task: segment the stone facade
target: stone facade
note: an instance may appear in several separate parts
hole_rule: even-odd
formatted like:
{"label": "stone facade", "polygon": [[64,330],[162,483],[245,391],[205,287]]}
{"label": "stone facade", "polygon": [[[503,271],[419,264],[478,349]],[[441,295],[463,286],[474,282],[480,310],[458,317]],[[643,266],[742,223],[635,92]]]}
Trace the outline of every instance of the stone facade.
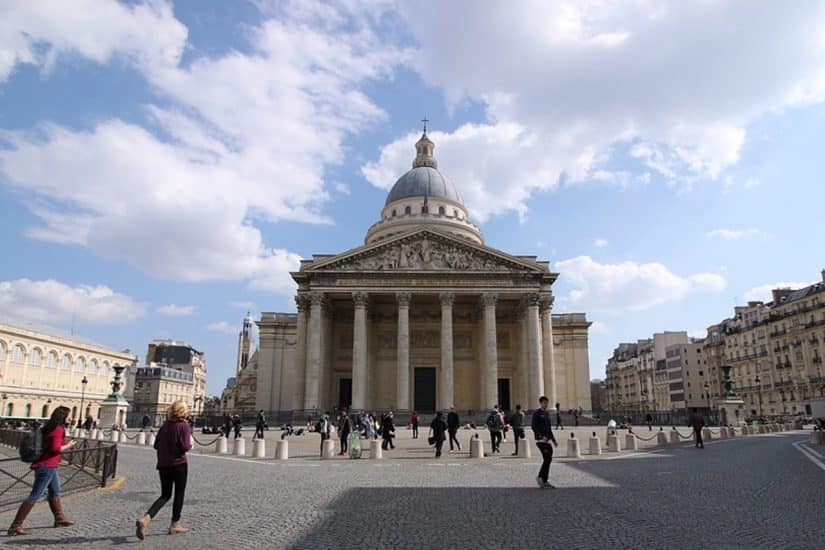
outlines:
{"label": "stone facade", "polygon": [[[45,331],[0,324],[0,392],[2,396],[0,414],[4,416],[41,418],[48,417],[56,406],[68,406],[72,411],[71,417],[76,421],[87,414],[99,420],[101,403],[110,392],[114,365],[123,366],[132,372],[137,366],[137,357],[129,353],[114,350],[67,335],[59,335]],[[84,390],[82,382],[84,378],[88,381]]]}
{"label": "stone facade", "polygon": [[[566,408],[590,408],[587,320],[584,314],[553,315],[552,285],[558,275],[533,256],[514,256],[484,245],[480,230],[467,221],[467,213],[455,188],[434,169],[433,144],[424,135],[412,170],[397,182],[382,212],[382,221],[370,228],[363,246],[337,255],[317,255],[303,262],[293,276],[297,284],[297,314],[263,313],[258,323],[260,342],[257,360],[257,407],[272,411],[329,409],[335,406],[431,411],[452,406],[465,410],[482,410],[495,405],[533,407],[541,393]],[[429,185],[434,177],[439,186]]]}
{"label": "stone facade", "polygon": [[154,425],[158,426],[165,420],[169,406],[177,400],[182,400],[192,407],[194,382],[192,373],[154,364],[153,365],[136,369],[135,376],[134,400],[132,404],[132,425],[138,425],[143,415],[149,415]]}

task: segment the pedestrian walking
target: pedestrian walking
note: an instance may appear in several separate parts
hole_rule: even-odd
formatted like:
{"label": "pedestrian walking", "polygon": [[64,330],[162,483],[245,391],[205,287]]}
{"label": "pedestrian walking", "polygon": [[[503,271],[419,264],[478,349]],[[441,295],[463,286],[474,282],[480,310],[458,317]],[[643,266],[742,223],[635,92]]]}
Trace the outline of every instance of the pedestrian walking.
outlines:
{"label": "pedestrian walking", "polygon": [[461,447],[459,442],[457,439],[457,434],[460,424],[460,418],[454,407],[450,407],[450,410],[447,416],[447,425],[449,437],[450,452],[454,451],[454,443],[458,451],[461,451]]}
{"label": "pedestrian walking", "polygon": [[573,412],[574,416],[574,423],[575,427],[578,427],[579,425],[579,414],[578,410],[574,410]]}
{"label": "pedestrian walking", "polygon": [[690,416],[690,425],[693,429],[695,440],[695,447],[697,448],[704,449],[702,434],[702,430],[705,425],[705,421],[703,415],[694,409],[694,413]]}
{"label": "pedestrian walking", "polygon": [[227,439],[230,437],[232,424],[232,418],[228,414],[224,414],[223,431],[224,435]]}
{"label": "pedestrian walking", "polygon": [[443,444],[446,438],[446,434],[448,426],[444,419],[443,413],[442,411],[438,411],[430,426],[432,442],[435,446],[436,451],[435,455],[436,459],[441,457]]}
{"label": "pedestrian walking", "polygon": [[562,419],[561,414],[560,403],[556,403],[555,405],[556,413],[556,429],[559,430],[563,430]]}
{"label": "pedestrian walking", "polygon": [[42,453],[29,467],[35,472],[32,488],[28,496],[21,504],[12,523],[7,532],[11,536],[29,534],[23,527],[24,522],[36,503],[42,496],[44,492],[48,491],[48,500],[50,509],[54,517],[54,527],[73,526],[74,522],[65,518],[60,497],[61,493],[61,487],[59,473],[59,466],[63,452],[70,450],[78,443],[75,439],[64,443],[65,433],[65,428],[70,411],[69,407],[61,406],[55,409],[50,418],[41,429],[42,441]]}
{"label": "pedestrian walking", "polygon": [[417,411],[413,411],[411,416],[410,423],[412,431],[412,438],[417,439],[419,435],[419,417]]}
{"label": "pedestrian walking", "polygon": [[550,400],[545,396],[539,397],[539,407],[533,414],[531,425],[537,446],[542,455],[543,461],[536,479],[537,483],[540,488],[554,488],[548,481],[550,467],[553,455],[553,447],[557,447],[558,445],[552,431],[552,424],[549,411],[547,409]]}
{"label": "pedestrian walking", "polygon": [[168,410],[167,419],[158,432],[154,445],[157,453],[157,469],[159,474],[161,486],[161,495],[150,507],[144,516],[136,522],[136,536],[143,541],[151,521],[172,496],[174,487],[174,497],[171,522],[168,534],[182,534],[189,530],[180,526],[180,521],[188,475],[188,463],[186,453],[192,448],[190,427],[186,420],[188,412],[185,402],[181,401],[174,401]]}
{"label": "pedestrian walking", "polygon": [[347,453],[348,445],[348,439],[352,429],[352,425],[346,409],[341,409],[339,414],[337,428],[340,440],[340,444],[341,450],[338,456],[342,456]]}
{"label": "pedestrian walking", "polygon": [[253,435],[253,439],[259,438],[262,439],[264,438],[264,432],[266,425],[266,420],[263,409],[260,409],[256,416],[256,425],[255,434]]}
{"label": "pedestrian walking", "polygon": [[151,419],[148,415],[144,415],[142,419],[142,424],[141,422],[142,430],[146,431],[150,428],[151,424]]}
{"label": "pedestrian walking", "polygon": [[325,441],[330,438],[331,425],[329,416],[329,412],[325,412],[315,425],[315,431],[320,434],[320,456],[323,457],[323,449]]}
{"label": "pedestrian walking", "polygon": [[234,440],[242,437],[241,435],[242,423],[240,415],[235,414],[232,420],[232,425],[234,429]]}
{"label": "pedestrian walking", "polygon": [[520,404],[516,404],[515,412],[510,417],[509,423],[512,428],[515,448],[511,456],[518,456],[519,440],[525,438],[524,427],[525,415]]}
{"label": "pedestrian walking", "polygon": [[652,431],[652,428],[653,418],[651,414],[652,413],[647,413],[646,418],[646,422],[649,428],[649,431]]}
{"label": "pedestrian walking", "polygon": [[382,418],[380,430],[381,430],[382,442],[382,449],[387,451],[388,448],[394,449],[393,439],[395,430],[393,422],[393,418],[394,416],[393,411],[388,411]]}
{"label": "pedestrian walking", "polygon": [[500,445],[502,437],[503,423],[496,404],[486,419],[486,424],[490,433],[491,441],[491,452],[496,453],[500,452]]}

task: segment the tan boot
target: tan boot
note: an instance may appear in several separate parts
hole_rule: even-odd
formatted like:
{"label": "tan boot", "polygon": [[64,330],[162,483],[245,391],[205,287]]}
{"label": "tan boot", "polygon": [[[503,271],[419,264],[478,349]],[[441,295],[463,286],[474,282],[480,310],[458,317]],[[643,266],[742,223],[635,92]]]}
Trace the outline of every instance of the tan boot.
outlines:
{"label": "tan boot", "polygon": [[189,529],[185,528],[180,525],[180,522],[172,522],[169,529],[169,533],[170,535],[177,534],[182,534],[188,532]]}
{"label": "tan boot", "polygon": [[63,512],[60,497],[54,497],[48,501],[50,509],[54,516],[54,527],[66,527],[74,525],[76,523],[66,518]]}
{"label": "tan boot", "polygon": [[146,534],[151,520],[151,517],[146,513],[142,518],[136,521],[136,535],[139,540],[144,540]]}
{"label": "tan boot", "polygon": [[14,519],[7,532],[8,536],[23,535],[27,535],[28,533],[23,527],[23,523],[30,512],[33,508],[34,504],[24,501],[20,506]]}

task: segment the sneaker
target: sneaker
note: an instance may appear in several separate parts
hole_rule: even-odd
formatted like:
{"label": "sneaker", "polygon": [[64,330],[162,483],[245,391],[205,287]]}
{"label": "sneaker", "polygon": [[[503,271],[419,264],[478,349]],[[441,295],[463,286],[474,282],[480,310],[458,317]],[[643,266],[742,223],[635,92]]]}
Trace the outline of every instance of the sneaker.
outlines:
{"label": "sneaker", "polygon": [[545,482],[540,478],[542,477],[537,476],[536,479],[537,484],[539,488],[543,488]]}
{"label": "sneaker", "polygon": [[556,487],[548,482],[545,482],[542,484],[542,488],[547,489],[555,489]]}

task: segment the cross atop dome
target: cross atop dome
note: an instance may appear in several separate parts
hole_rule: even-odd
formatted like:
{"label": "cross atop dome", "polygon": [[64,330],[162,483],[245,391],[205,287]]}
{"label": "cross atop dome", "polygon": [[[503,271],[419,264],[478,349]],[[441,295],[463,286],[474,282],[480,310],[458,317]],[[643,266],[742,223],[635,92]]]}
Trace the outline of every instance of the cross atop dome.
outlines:
{"label": "cross atop dome", "polygon": [[413,168],[426,167],[437,168],[438,165],[436,160],[433,155],[435,144],[427,137],[427,126],[428,120],[426,117],[422,119],[423,127],[423,135],[415,145],[417,153],[412,165]]}

